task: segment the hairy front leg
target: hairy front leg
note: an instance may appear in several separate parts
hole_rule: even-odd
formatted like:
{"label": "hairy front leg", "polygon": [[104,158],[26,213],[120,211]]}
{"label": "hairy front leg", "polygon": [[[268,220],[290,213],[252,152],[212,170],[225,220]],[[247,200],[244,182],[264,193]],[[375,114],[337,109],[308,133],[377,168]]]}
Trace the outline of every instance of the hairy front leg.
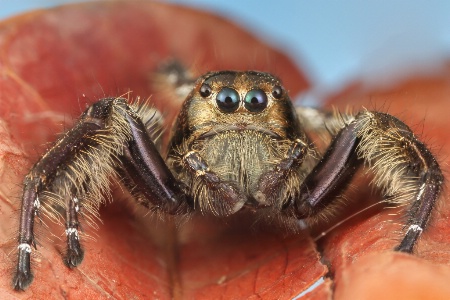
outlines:
{"label": "hairy front leg", "polygon": [[181,214],[189,211],[188,203],[191,201],[187,198],[187,187],[180,182],[176,180],[158,151],[140,117],[136,114],[130,106],[126,106],[123,112],[124,121],[128,124],[131,136],[120,158],[121,163],[119,167],[126,176],[126,184],[129,189],[134,191],[140,204],[148,208],[158,209],[171,214]]}
{"label": "hairy front leg", "polygon": [[[159,208],[174,213],[181,204],[182,192],[157,151],[142,120],[148,120],[145,109],[136,104],[134,107],[121,98],[108,98],[99,101],[86,110],[74,128],[64,134],[39,162],[35,164],[25,179],[18,242],[18,259],[16,273],[13,280],[15,290],[23,290],[30,284],[33,278],[30,266],[32,247],[36,248],[34,232],[34,218],[40,211],[54,219],[65,219],[67,240],[66,264],[71,267],[78,265],[83,257],[83,250],[80,244],[78,215],[82,204],[84,214],[94,214],[94,219],[100,205],[104,202],[104,196],[109,194],[110,177],[118,176],[117,169],[133,172],[136,164],[147,177],[140,185],[149,185],[154,192],[148,201]],[[124,162],[131,162],[130,166],[124,166]],[[65,211],[65,215],[60,215],[59,211]]]}
{"label": "hairy front leg", "polygon": [[302,184],[300,196],[294,202],[293,209],[299,217],[310,217],[321,213],[334,198],[333,196],[355,175],[355,169],[362,161],[373,172],[374,176],[373,184],[382,191],[386,202],[409,205],[408,212],[407,230],[404,238],[396,250],[406,252],[412,252],[417,240],[427,224],[436,201],[439,196],[443,180],[443,176],[439,166],[432,154],[422,142],[417,139],[408,127],[404,123],[392,116],[384,113],[363,111],[343,125],[343,128],[334,139],[326,153]]}
{"label": "hairy front leg", "polygon": [[[17,290],[23,290],[30,284],[33,278],[30,267],[30,259],[32,251],[32,246],[36,248],[34,232],[34,218],[39,212],[47,206],[47,211],[54,211],[50,207],[58,203],[52,194],[58,193],[64,195],[68,195],[67,191],[76,184],[71,180],[77,180],[73,178],[77,173],[66,164],[68,160],[81,151],[86,150],[87,141],[95,141],[95,133],[104,128],[104,122],[100,121],[96,118],[97,110],[94,108],[86,112],[82,117],[81,121],[77,125],[55,144],[39,162],[35,164],[29,174],[25,177],[20,222],[18,242],[18,259],[16,271],[13,281],[14,288]],[[70,240],[72,235],[68,235],[68,240]],[[66,220],[71,223],[70,217]]]}

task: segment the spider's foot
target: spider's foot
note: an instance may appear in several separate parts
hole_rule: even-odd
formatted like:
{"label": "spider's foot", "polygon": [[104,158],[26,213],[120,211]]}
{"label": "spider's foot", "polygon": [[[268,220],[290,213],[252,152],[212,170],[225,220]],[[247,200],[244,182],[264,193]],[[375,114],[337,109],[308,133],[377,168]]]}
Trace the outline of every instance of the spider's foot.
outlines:
{"label": "spider's foot", "polygon": [[29,269],[27,270],[18,270],[13,279],[13,285],[14,289],[18,291],[22,290],[23,291],[30,285],[33,280],[33,276],[30,271]]}
{"label": "spider's foot", "polygon": [[412,251],[411,246],[406,246],[402,244],[404,243],[401,243],[401,244],[394,248],[394,251],[406,253],[411,253]]}
{"label": "spider's foot", "polygon": [[415,244],[423,230],[423,228],[418,225],[410,225],[405,236],[400,244],[393,250],[400,252],[408,253],[412,253],[413,252],[413,248]]}
{"label": "spider's foot", "polygon": [[29,243],[22,243],[18,245],[19,253],[16,273],[13,279],[13,286],[15,290],[25,290],[31,283],[33,279],[33,276],[31,272],[30,265],[30,259],[32,250]]}
{"label": "spider's foot", "polygon": [[66,231],[67,237],[68,247],[65,258],[64,259],[65,264],[70,268],[77,267],[82,261],[84,256],[84,252],[80,245],[78,231],[79,230],[75,227],[69,227]]}
{"label": "spider's foot", "polygon": [[79,266],[82,261],[84,257],[84,252],[80,247],[76,249],[68,249],[66,255],[64,259],[65,264],[70,268],[73,268]]}

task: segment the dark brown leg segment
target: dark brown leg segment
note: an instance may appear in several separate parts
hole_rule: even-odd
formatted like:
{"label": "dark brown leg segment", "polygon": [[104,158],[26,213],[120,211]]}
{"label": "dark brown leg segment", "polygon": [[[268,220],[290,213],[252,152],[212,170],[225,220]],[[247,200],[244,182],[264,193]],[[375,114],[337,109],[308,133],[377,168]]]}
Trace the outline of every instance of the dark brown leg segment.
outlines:
{"label": "dark brown leg segment", "polygon": [[185,188],[174,177],[162,158],[148,134],[143,123],[128,107],[124,115],[130,127],[132,138],[129,143],[120,159],[122,162],[121,167],[131,179],[141,193],[145,195],[144,201],[149,201],[140,203],[148,208],[151,203],[152,206],[172,214],[178,214],[187,212],[187,207],[183,204],[187,203],[184,192]]}
{"label": "dark brown leg segment", "polygon": [[360,163],[357,158],[356,148],[358,143],[358,139],[355,133],[356,123],[352,123],[343,129],[334,139],[323,157],[308,176],[307,176],[300,189],[300,197],[294,202],[296,213],[299,218],[303,218],[317,214],[325,208],[345,187],[347,182],[351,179]]}
{"label": "dark brown leg segment", "polygon": [[51,186],[59,168],[66,160],[74,155],[74,149],[82,148],[83,138],[92,134],[97,130],[101,129],[101,125],[97,123],[87,121],[79,124],[54,146],[32,169],[25,179],[23,192],[19,232],[18,259],[16,273],[13,280],[13,285],[16,290],[23,290],[30,284],[33,278],[30,268],[30,258],[32,250],[32,245],[36,248],[34,233],[34,218],[37,214],[41,204],[39,199],[40,193],[46,190]]}
{"label": "dark brown leg segment", "polygon": [[78,213],[80,208],[79,204],[79,200],[76,196],[72,196],[67,202],[66,207],[66,225],[67,247],[67,251],[66,255],[65,260],[66,265],[70,267],[75,267],[79,265],[82,261],[84,256],[84,252],[80,245],[79,238],[79,230]]}
{"label": "dark brown leg segment", "polygon": [[[34,234],[34,219],[41,205],[46,203],[49,199],[45,192],[56,194],[62,199],[70,198],[65,205],[66,232],[68,249],[65,259],[68,266],[73,267],[78,265],[83,259],[83,251],[79,243],[78,228],[79,230],[78,212],[83,196],[93,193],[96,197],[101,198],[101,191],[108,188],[108,178],[115,173],[114,169],[128,169],[129,174],[140,173],[132,178],[143,178],[138,182],[139,188],[148,190],[151,196],[148,200],[155,205],[172,213],[179,212],[183,192],[165,164],[152,141],[147,135],[145,127],[139,117],[127,103],[125,99],[109,98],[98,101],[85,111],[76,125],[61,138],[57,142],[33,167],[31,171],[25,178],[22,202],[18,242],[18,259],[16,273],[13,280],[15,290],[24,290],[31,282],[33,278],[30,268],[30,258],[33,245],[36,249]],[[101,203],[101,199],[93,199],[94,209]]]}
{"label": "dark brown leg segment", "polygon": [[413,208],[410,212],[409,226],[406,235],[396,250],[403,252],[412,252],[414,246],[423,230],[424,230],[430,217],[436,201],[439,196],[444,178],[437,162],[423,143],[418,142],[410,146],[417,160],[417,164],[422,166],[422,168],[419,172],[419,178],[418,182],[420,186],[413,204]]}
{"label": "dark brown leg segment", "polygon": [[351,179],[360,163],[364,162],[375,175],[374,184],[383,191],[387,202],[396,203],[409,203],[410,207],[408,211],[409,217],[407,224],[408,228],[404,238],[396,250],[404,252],[412,252],[415,244],[427,224],[436,201],[439,195],[443,181],[443,176],[438,164],[433,156],[423,143],[418,140],[406,125],[394,117],[383,113],[365,111],[357,115],[354,120],[348,123],[333,140],[328,150],[301,186],[301,195],[294,203],[294,211],[299,218],[309,217],[318,213],[332,201],[335,195],[341,191],[343,186]]}

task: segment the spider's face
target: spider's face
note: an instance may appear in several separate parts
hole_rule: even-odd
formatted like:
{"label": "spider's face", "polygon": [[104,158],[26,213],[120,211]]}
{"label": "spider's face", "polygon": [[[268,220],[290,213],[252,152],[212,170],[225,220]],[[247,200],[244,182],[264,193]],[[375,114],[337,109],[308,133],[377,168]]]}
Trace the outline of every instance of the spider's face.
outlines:
{"label": "spider's face", "polygon": [[[306,152],[306,136],[302,131],[289,96],[277,78],[267,73],[252,71],[240,72],[232,71],[210,72],[199,79],[184,103],[176,124],[169,148],[167,163],[179,180],[189,186],[193,186],[190,196],[199,205],[201,212],[210,212],[216,215],[224,216],[234,213],[244,207],[265,207],[270,206],[280,208],[285,202],[261,196],[261,176],[268,173],[274,166],[292,153],[293,144],[300,143],[300,153]],[[301,181],[301,171],[295,173],[295,181]],[[297,163],[301,164],[303,159],[298,156]],[[194,176],[191,170],[196,170]]]}
{"label": "spider's face", "polygon": [[297,122],[289,96],[282,86],[279,79],[267,73],[252,71],[243,72],[229,71],[209,73],[200,78],[185,103],[180,118],[185,127],[184,133],[193,134],[197,137],[210,135],[220,132],[234,130],[238,131],[247,130],[260,131],[281,138],[293,138],[293,128],[298,128]]}

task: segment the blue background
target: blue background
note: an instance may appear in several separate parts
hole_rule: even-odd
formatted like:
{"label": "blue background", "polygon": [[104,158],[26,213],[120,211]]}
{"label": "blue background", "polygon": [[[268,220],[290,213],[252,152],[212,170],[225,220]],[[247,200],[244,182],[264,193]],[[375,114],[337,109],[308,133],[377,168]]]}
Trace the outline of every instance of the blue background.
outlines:
{"label": "blue background", "polygon": [[[313,84],[310,101],[314,101],[331,92],[354,78],[362,79],[368,84],[381,84],[390,82],[412,72],[429,72],[441,65],[444,60],[450,58],[450,1],[376,1],[372,0],[324,1],[298,1],[290,0],[267,1],[261,0],[219,1],[195,0],[172,0],[172,2],[215,12],[239,23],[263,39],[283,49],[301,66],[305,69]],[[28,10],[77,1],[57,0],[28,0],[16,1],[0,0],[0,19]]]}

